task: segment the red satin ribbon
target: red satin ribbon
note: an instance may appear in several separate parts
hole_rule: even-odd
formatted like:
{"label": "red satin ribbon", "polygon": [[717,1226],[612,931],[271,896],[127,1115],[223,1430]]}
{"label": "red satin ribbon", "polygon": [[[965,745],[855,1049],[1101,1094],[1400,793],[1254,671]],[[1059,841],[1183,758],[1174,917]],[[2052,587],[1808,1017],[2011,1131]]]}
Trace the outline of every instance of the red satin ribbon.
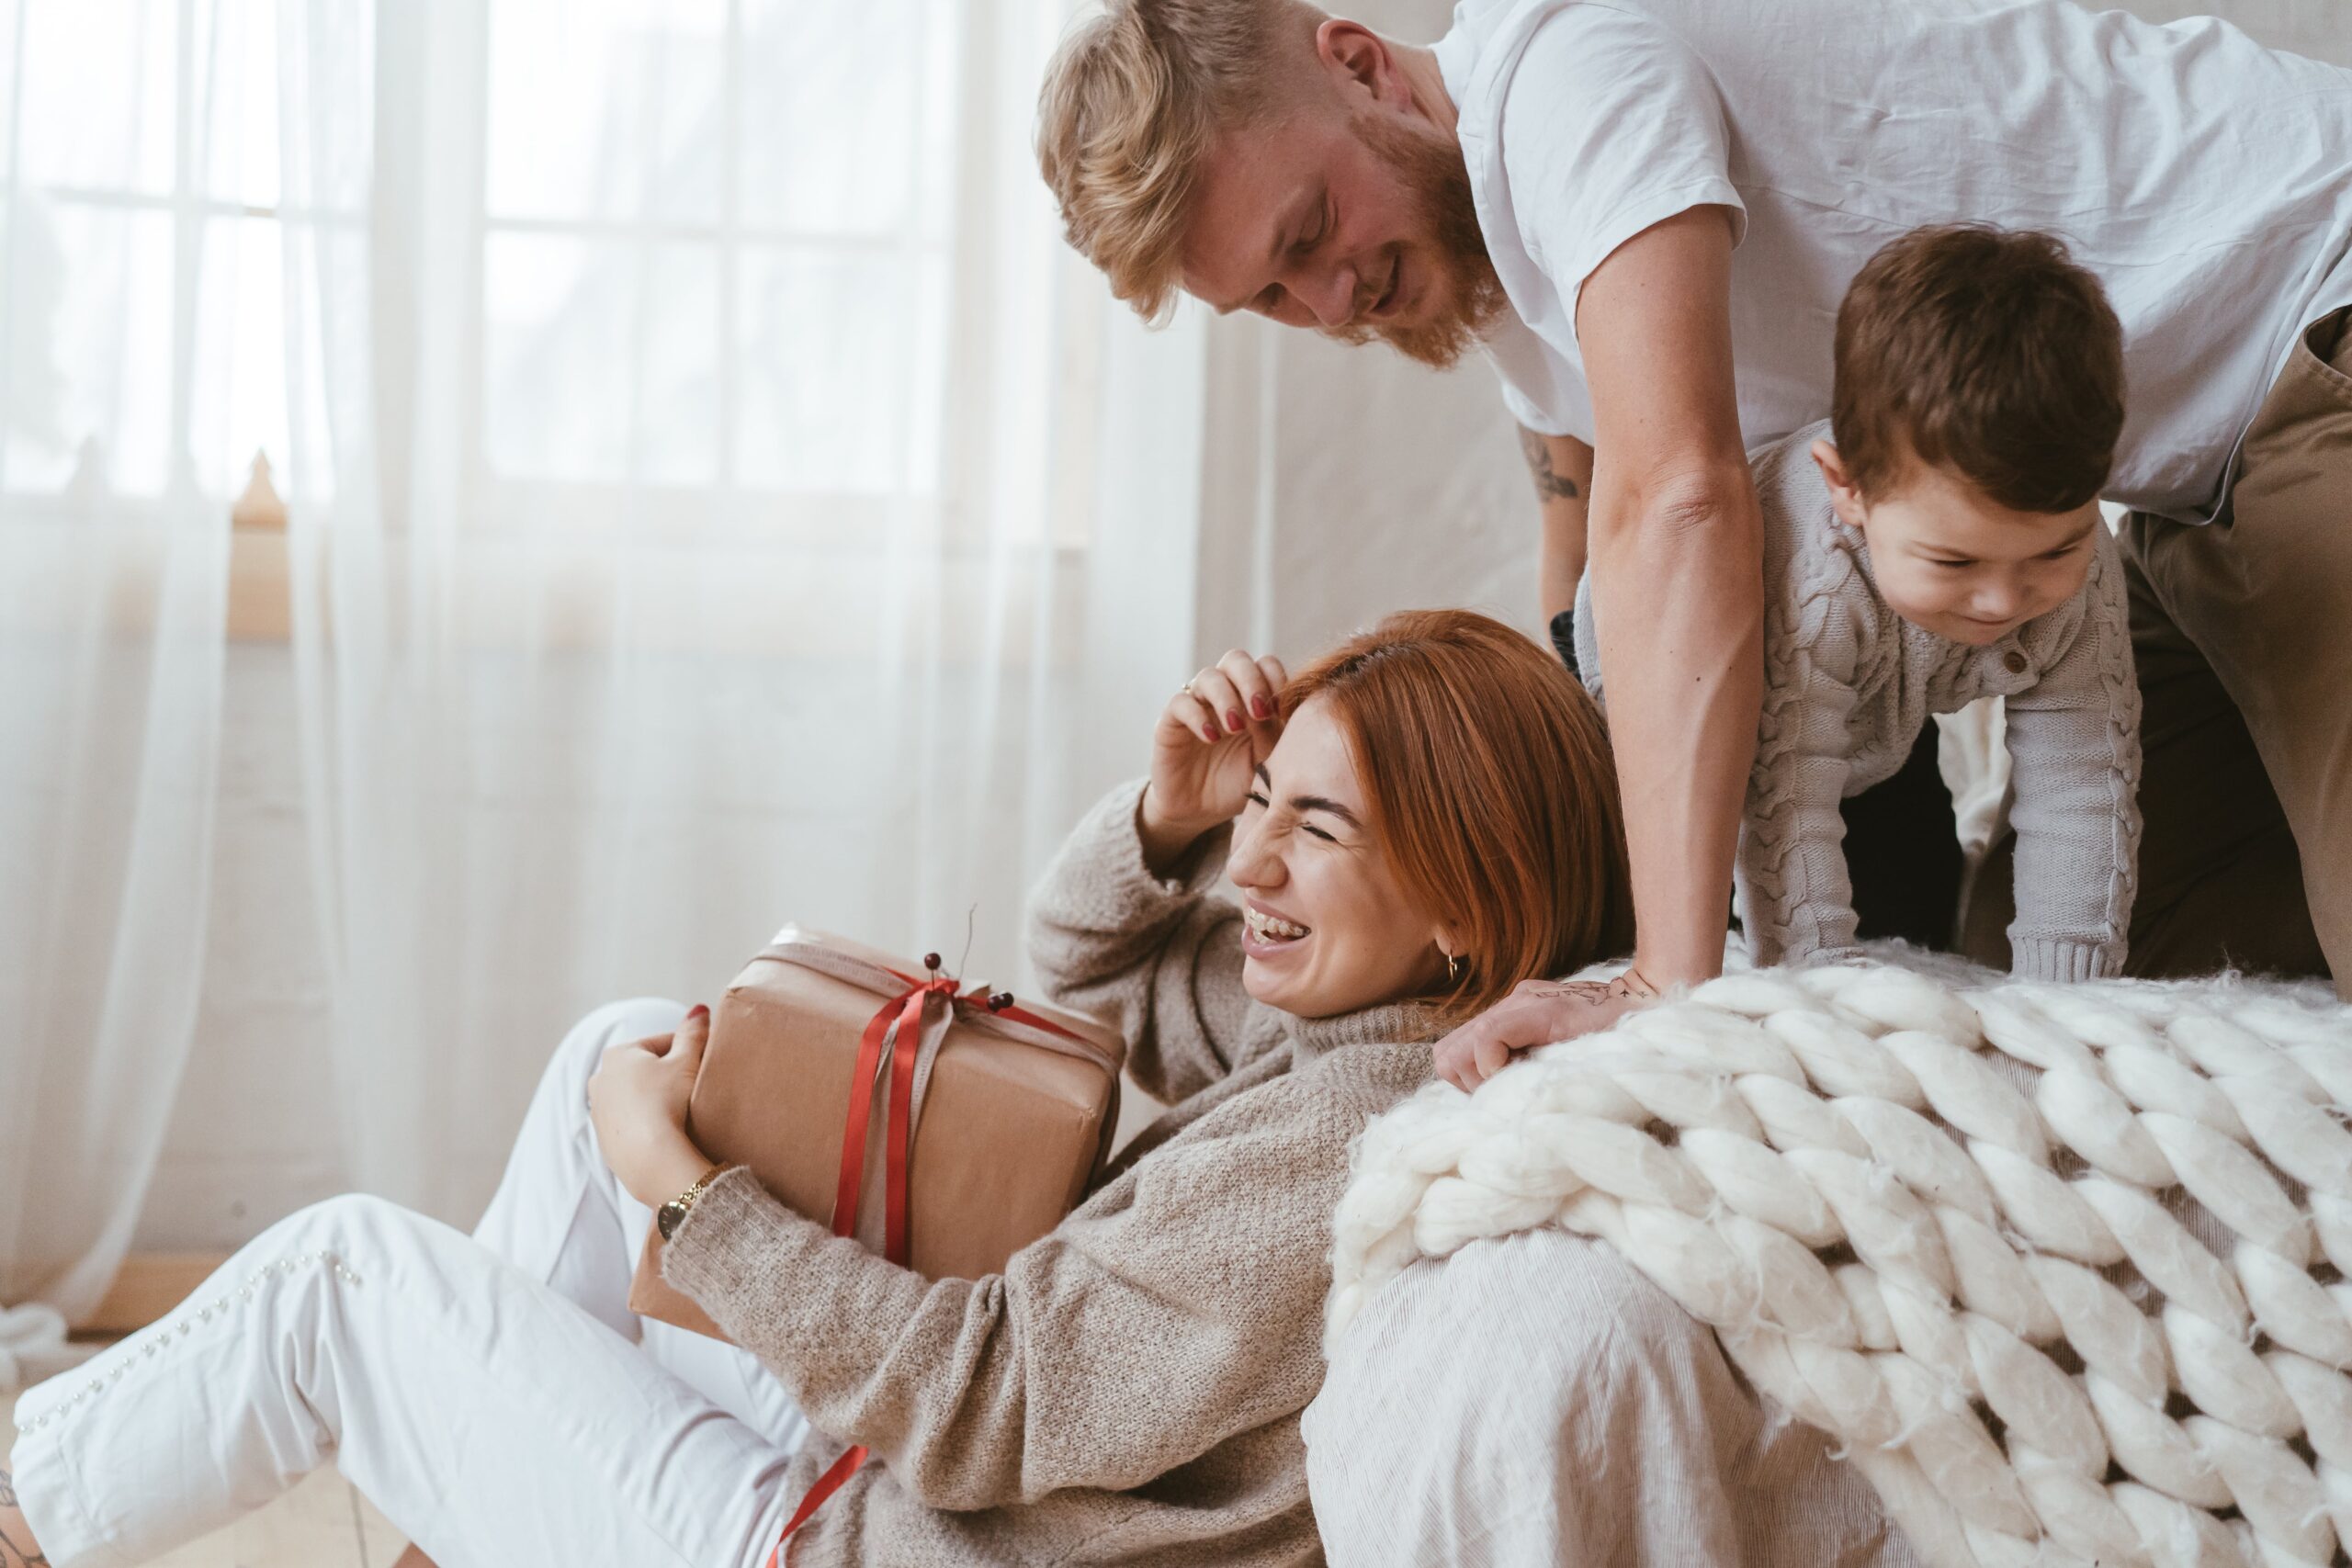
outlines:
{"label": "red satin ribbon", "polygon": [[[908,1267],[910,1252],[908,1168],[910,1137],[912,1082],[921,1043],[922,1010],[931,995],[944,996],[952,1007],[986,1006],[985,987],[959,994],[956,981],[949,976],[922,980],[891,970],[910,988],[882,1004],[863,1032],[853,1077],[831,1228],[836,1236],[854,1236],[857,1224],[865,1156],[883,1043],[896,1023],[885,1156],[885,1258]],[[791,1536],[860,1469],[869,1454],[865,1445],[847,1449],[808,1491],[784,1529],[765,1567],[780,1568]],[[1076,1033],[1014,1005],[988,1010],[1006,1020],[1078,1041]]]}

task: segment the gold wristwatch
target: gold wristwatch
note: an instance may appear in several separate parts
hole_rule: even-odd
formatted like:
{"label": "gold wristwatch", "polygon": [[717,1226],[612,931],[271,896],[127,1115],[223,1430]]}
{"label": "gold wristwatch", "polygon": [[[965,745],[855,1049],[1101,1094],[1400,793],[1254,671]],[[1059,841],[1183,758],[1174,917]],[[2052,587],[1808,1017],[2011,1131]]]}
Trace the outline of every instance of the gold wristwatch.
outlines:
{"label": "gold wristwatch", "polygon": [[691,1208],[711,1183],[729,1167],[722,1163],[714,1166],[682,1193],[662,1205],[656,1212],[655,1220],[660,1235],[665,1243],[672,1239]]}

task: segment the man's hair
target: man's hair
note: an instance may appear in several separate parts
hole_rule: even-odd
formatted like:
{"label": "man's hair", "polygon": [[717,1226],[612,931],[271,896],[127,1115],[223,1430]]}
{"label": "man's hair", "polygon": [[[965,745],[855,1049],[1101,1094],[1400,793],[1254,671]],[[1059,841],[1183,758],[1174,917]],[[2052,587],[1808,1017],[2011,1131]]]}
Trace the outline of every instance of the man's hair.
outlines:
{"label": "man's hair", "polygon": [[2052,513],[2072,511],[2095,500],[2109,478],[2124,417],[2125,385],[2120,326],[2096,276],[2072,261],[2064,243],[2050,235],[1966,224],[1917,229],[1880,249],[1855,277],[1839,310],[1835,338],[1834,436],[1849,475],[1866,497],[1883,497],[1898,485],[1912,460],[1955,472],[1990,499],[2015,511]]}
{"label": "man's hair", "polygon": [[1611,753],[1596,705],[1556,659],[1515,630],[1473,611],[1440,609],[1396,613],[1329,651],[1292,679],[1278,698],[1285,720],[1308,700],[1322,698],[1347,739],[1381,851],[1419,909],[1457,930],[1464,965],[1433,999],[1449,1018],[1465,1018],[1505,998],[1520,981],[1568,975],[1599,960],[1632,951],[1634,923],[1623,821]]}
{"label": "man's hair", "polygon": [[1105,10],[1075,28],[1053,58],[1040,94],[1035,147],[1042,174],[1059,203],[1069,243],[1106,275],[1115,294],[1149,320],[1164,314],[1177,288],[1182,228],[1201,159],[1218,132],[1262,120],[1277,109],[1293,48],[1286,34],[1311,35],[1324,14],[1302,0],[1112,0]]}

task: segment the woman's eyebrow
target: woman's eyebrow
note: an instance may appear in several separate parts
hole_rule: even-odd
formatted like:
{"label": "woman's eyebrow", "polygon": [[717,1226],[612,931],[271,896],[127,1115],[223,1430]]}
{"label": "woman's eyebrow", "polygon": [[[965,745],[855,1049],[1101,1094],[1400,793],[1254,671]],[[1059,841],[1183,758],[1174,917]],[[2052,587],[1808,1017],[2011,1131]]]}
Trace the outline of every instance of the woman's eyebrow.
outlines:
{"label": "woman's eyebrow", "polygon": [[[1287,797],[1286,805],[1295,812],[1319,811],[1335,817],[1351,828],[1362,829],[1363,824],[1355,813],[1349,807],[1328,797],[1313,795],[1294,795]],[[1262,761],[1254,769],[1257,779],[1270,793],[1273,793],[1271,776]]]}

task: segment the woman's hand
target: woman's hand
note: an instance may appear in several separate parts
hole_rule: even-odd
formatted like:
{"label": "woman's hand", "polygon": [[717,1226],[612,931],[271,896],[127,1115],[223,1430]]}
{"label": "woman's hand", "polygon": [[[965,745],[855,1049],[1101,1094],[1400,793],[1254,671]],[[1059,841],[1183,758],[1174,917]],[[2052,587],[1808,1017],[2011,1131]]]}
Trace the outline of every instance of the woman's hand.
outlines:
{"label": "woman's hand", "polygon": [[687,1107],[708,1034],[708,1008],[696,1006],[672,1036],[656,1036],[607,1049],[588,1085],[591,1118],[602,1156],[625,1190],[649,1207],[655,1208],[682,1193],[709,1168],[711,1162],[685,1133]]}
{"label": "woman's hand", "polygon": [[1522,981],[1506,999],[1446,1035],[1433,1049],[1436,1075],[1468,1093],[1503,1068],[1516,1052],[1604,1030],[1657,998],[1657,992],[1635,971],[1630,970],[1611,981]]}
{"label": "woman's hand", "polygon": [[1138,821],[1148,863],[1159,874],[1174,864],[1200,836],[1232,819],[1243,810],[1257,766],[1273,748],[1283,729],[1275,697],[1289,679],[1281,660],[1234,649],[1215,666],[1199,672],[1166,706],[1155,729],[1150,780],[1139,807]]}

